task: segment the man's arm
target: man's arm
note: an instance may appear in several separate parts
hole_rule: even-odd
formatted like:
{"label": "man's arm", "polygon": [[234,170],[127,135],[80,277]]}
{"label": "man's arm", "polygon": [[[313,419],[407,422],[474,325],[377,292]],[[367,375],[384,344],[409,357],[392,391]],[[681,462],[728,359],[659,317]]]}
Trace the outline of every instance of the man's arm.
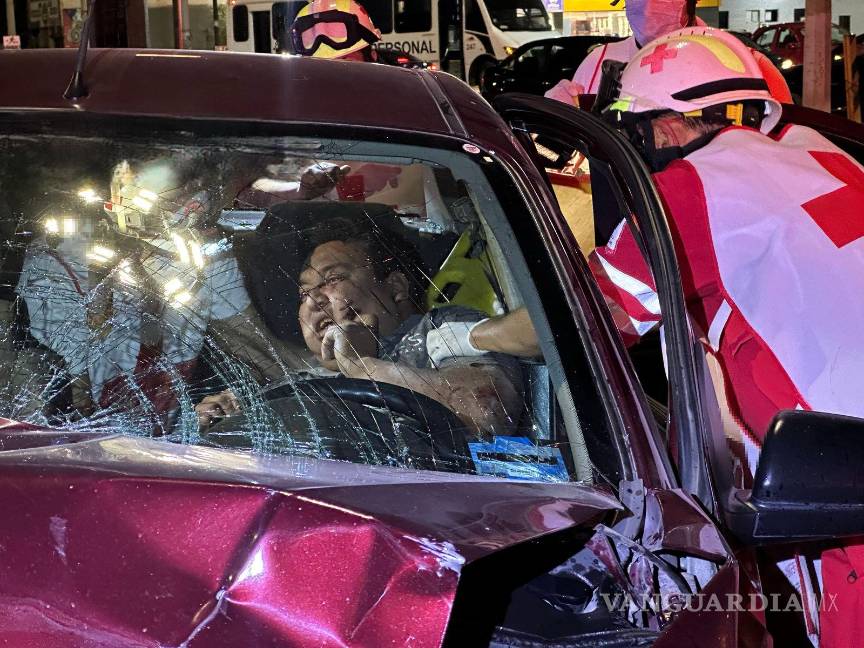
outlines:
{"label": "man's arm", "polygon": [[498,352],[519,357],[532,358],[540,356],[541,352],[535,330],[529,314],[526,308],[522,307],[508,314],[482,321],[473,328],[469,336],[469,341],[475,348],[490,352]]}
{"label": "man's arm", "polygon": [[524,307],[505,315],[474,322],[445,322],[427,334],[427,348],[433,364],[437,367],[448,358],[481,356],[489,352],[495,352],[523,358],[533,358],[541,355],[536,333],[527,310]]}
{"label": "man's arm", "polygon": [[520,419],[523,403],[520,394],[500,368],[490,365],[476,365],[454,366],[441,369],[416,368],[412,366],[376,358],[363,358],[364,370],[352,372],[348,377],[374,380],[403,387],[433,399],[449,409],[480,436],[492,434],[503,435],[511,433]]}
{"label": "man's arm", "polygon": [[406,388],[437,401],[455,413],[471,428],[481,435],[510,433],[518,422],[523,404],[520,392],[502,368],[488,363],[472,363],[469,358],[461,358],[460,364],[437,369],[417,367],[374,357],[377,345],[369,328],[358,323],[333,330],[325,339],[324,358],[332,355],[345,377],[373,380]]}

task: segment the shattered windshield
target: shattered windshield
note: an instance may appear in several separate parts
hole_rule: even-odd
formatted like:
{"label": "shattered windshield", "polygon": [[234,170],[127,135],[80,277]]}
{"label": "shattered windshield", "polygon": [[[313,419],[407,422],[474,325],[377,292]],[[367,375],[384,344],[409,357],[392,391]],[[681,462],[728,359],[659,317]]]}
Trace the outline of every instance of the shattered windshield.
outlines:
{"label": "shattered windshield", "polygon": [[516,255],[500,242],[503,209],[477,169],[463,153],[384,150],[374,143],[298,139],[184,142],[18,134],[1,137],[0,188],[2,283],[0,298],[0,416],[37,425],[84,432],[120,433],[269,454],[283,453],[371,464],[555,481],[592,480],[594,473],[570,405],[562,402],[543,353],[510,354],[476,348],[470,343],[473,326],[523,309],[525,295],[510,264]]}

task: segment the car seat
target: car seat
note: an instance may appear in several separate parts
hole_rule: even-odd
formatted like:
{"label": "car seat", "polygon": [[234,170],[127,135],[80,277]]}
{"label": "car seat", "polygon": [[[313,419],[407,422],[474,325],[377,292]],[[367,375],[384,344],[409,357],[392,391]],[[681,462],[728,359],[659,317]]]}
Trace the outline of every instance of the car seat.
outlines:
{"label": "car seat", "polygon": [[504,314],[504,301],[492,272],[486,248],[486,242],[477,232],[476,228],[472,227],[465,230],[460,236],[452,250],[433,278],[427,290],[427,306],[429,310],[448,305],[460,305],[481,311],[491,316]]}

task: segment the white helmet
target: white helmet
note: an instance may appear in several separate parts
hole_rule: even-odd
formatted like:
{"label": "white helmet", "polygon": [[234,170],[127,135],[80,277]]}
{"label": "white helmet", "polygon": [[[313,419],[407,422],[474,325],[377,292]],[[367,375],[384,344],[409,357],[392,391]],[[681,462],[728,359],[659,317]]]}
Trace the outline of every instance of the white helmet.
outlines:
{"label": "white helmet", "polygon": [[121,232],[153,237],[164,236],[171,230],[179,228],[192,228],[210,209],[209,193],[201,189],[189,185],[175,163],[163,159],[141,165],[136,172],[125,159],[115,167],[111,182],[111,200],[106,205],[106,211]]}
{"label": "white helmet", "polygon": [[625,67],[620,80],[619,99],[608,109],[625,113],[648,113],[662,111],[672,111],[695,117],[704,117],[705,109],[717,106],[721,107],[731,123],[742,123],[743,102],[760,102],[763,110],[758,127],[767,134],[779,121],[782,111],[781,104],[771,96],[762,72],[752,53],[739,39],[725,31],[704,26],[694,26],[675,31],[653,41],[641,49]]}

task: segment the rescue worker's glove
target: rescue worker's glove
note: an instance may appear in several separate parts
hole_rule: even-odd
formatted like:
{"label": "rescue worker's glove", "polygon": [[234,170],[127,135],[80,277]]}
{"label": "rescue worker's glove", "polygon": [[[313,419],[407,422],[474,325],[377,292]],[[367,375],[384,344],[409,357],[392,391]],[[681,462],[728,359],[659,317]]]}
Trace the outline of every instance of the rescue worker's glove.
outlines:
{"label": "rescue worker's glove", "polygon": [[433,365],[437,368],[445,359],[459,357],[475,357],[483,355],[488,352],[474,346],[471,341],[471,333],[474,328],[487,320],[485,319],[477,322],[447,322],[429,332],[426,340],[427,352]]}

